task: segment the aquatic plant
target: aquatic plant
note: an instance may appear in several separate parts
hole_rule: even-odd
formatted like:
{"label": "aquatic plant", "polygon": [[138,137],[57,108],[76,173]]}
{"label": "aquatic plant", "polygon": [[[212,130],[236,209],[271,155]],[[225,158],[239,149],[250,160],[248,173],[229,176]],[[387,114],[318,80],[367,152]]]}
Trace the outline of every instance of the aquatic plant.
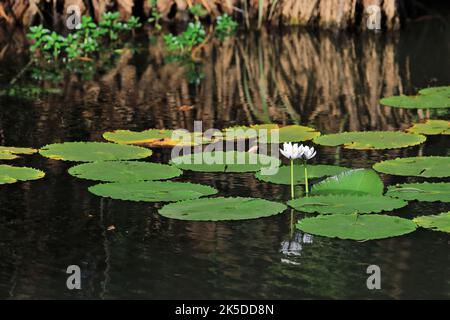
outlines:
{"label": "aquatic plant", "polygon": [[428,120],[424,123],[417,123],[413,124],[410,128],[406,129],[407,132],[428,135],[440,135],[438,134],[446,135],[450,135],[450,121],[444,120]]}
{"label": "aquatic plant", "polygon": [[423,89],[419,91],[418,95],[412,96],[408,96],[404,95],[387,97],[381,99],[380,104],[386,106],[404,108],[421,108],[425,109],[440,108],[450,108],[450,86],[445,87],[435,87]]}
{"label": "aquatic plant", "polygon": [[14,183],[20,181],[26,181],[39,179],[45,177],[45,172],[37,169],[26,167],[20,167],[8,165],[0,165],[0,184],[5,184]]}
{"label": "aquatic plant", "polygon": [[424,183],[411,183],[397,184],[392,186],[388,186],[388,189],[386,193],[386,196],[394,197],[409,201],[413,200],[431,202],[437,201],[446,202],[450,202],[450,183],[441,182],[437,183],[430,183],[426,182]]}
{"label": "aquatic plant", "polygon": [[417,157],[397,158],[393,160],[388,160],[379,162],[373,165],[373,167],[376,171],[381,172],[386,174],[406,176],[416,176],[429,178],[432,177],[450,177],[450,157],[434,156],[425,156],[423,157]]}
{"label": "aquatic plant", "polygon": [[314,147],[310,147],[301,145],[300,148],[302,150],[299,158],[302,160],[304,169],[305,188],[305,192],[308,197],[309,192],[308,177],[308,170],[307,161],[315,157],[316,153],[314,149]]}
{"label": "aquatic plant", "polygon": [[302,147],[297,144],[293,144],[290,142],[287,142],[283,143],[283,149],[280,149],[280,153],[288,159],[290,160],[290,177],[291,195],[291,199],[295,199],[294,186],[294,160],[300,158],[304,152],[303,147]]}
{"label": "aquatic plant", "polygon": [[436,215],[424,216],[420,216],[413,219],[414,222],[421,227],[429,229],[436,231],[447,232],[445,233],[450,233],[450,211],[448,212],[444,212]]}

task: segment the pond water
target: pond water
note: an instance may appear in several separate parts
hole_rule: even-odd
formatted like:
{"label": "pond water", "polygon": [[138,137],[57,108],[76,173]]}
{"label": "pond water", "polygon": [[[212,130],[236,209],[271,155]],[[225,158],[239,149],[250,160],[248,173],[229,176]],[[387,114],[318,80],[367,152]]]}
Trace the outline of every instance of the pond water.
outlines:
{"label": "pond water", "polygon": [[[47,176],[40,180],[0,186],[0,298],[180,298],[184,299],[237,298],[263,299],[342,298],[450,298],[450,234],[421,229],[404,236],[377,241],[358,242],[333,239],[296,233],[291,244],[296,253],[290,256],[282,252],[283,243],[290,240],[290,210],[271,218],[234,222],[185,222],[163,218],[156,212],[163,204],[139,203],[99,198],[89,193],[86,188],[95,183],[70,177],[66,171],[72,164],[32,155],[4,163],[30,166],[47,171]],[[404,110],[378,106],[380,97],[401,93],[410,94],[423,87],[450,84],[450,25],[433,20],[410,24],[399,33],[332,33],[291,30],[241,34],[222,43],[212,41],[196,52],[191,61],[168,62],[159,39],[138,41],[119,58],[106,57],[104,65],[89,78],[68,74],[56,83],[46,76],[47,80],[33,81],[29,67],[16,81],[21,87],[58,88],[62,92],[0,97],[0,145],[39,147],[49,143],[68,141],[102,141],[101,134],[112,129],[181,128],[193,129],[194,120],[202,120],[204,129],[221,128],[232,125],[272,122],[283,124],[296,123],[313,126],[325,133],[355,130],[393,130],[406,128],[413,122],[429,117],[449,119],[449,112]],[[359,151],[320,147],[314,163],[367,168],[379,160],[418,155],[450,155],[450,142],[445,136],[435,136],[421,146],[377,152]],[[176,180],[196,182],[216,187],[220,195],[258,197],[281,201],[289,200],[289,186],[273,185],[258,181],[253,174],[215,174],[186,172]],[[0,62],[0,88],[4,88],[27,65],[27,55],[7,55]],[[410,202],[408,206],[392,213],[407,218],[450,210],[450,204]],[[82,290],[66,289],[67,265],[80,265],[82,273]],[[367,267],[373,264],[381,267],[381,290],[367,290]],[[157,149],[149,161],[168,162],[170,150]],[[419,179],[382,175],[385,185]]]}

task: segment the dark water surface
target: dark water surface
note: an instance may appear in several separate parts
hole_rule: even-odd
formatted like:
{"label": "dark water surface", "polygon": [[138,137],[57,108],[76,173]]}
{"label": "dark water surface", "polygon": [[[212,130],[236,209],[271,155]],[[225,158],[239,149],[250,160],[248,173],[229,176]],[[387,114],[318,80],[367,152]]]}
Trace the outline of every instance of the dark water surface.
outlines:
{"label": "dark water surface", "polygon": [[[291,298],[450,298],[450,238],[448,234],[421,229],[406,236],[377,241],[359,242],[325,238],[297,233],[294,240],[297,254],[289,256],[279,251],[290,238],[290,210],[272,218],[235,222],[184,222],[163,218],[156,212],[163,204],[139,203],[103,199],[89,193],[86,188],[95,183],[70,177],[66,171],[72,164],[32,155],[3,163],[32,166],[46,171],[46,177],[40,180],[0,186],[0,298],[7,298]],[[397,34],[352,34],[310,33],[294,30],[284,32],[241,35],[222,44],[212,41],[182,66],[167,62],[159,39],[153,43],[141,42],[135,51],[126,50],[119,59],[106,58],[112,65],[104,67],[89,80],[70,73],[58,82],[31,80],[28,69],[17,83],[25,87],[32,84],[48,88],[60,87],[62,94],[46,94],[30,97],[0,97],[0,145],[39,147],[48,143],[67,141],[102,141],[101,134],[111,129],[192,128],[194,120],[203,120],[204,128],[265,122],[292,123],[315,126],[322,132],[338,132],[344,130],[390,130],[403,129],[415,121],[427,118],[449,118],[448,112],[405,110],[380,107],[377,102],[380,97],[401,93],[415,93],[419,87],[450,84],[450,26],[439,20],[412,24]],[[435,136],[421,146],[377,152],[357,151],[320,147],[315,163],[367,167],[380,160],[404,156],[431,155],[449,155],[450,143],[446,136]],[[289,187],[259,182],[252,174],[214,174],[185,172],[177,181],[193,181],[218,188],[220,195],[257,197],[283,201],[289,199]],[[450,210],[450,204],[411,202],[408,206],[392,213],[407,218]],[[0,61],[0,87],[5,87],[27,63],[27,56],[9,56]],[[82,290],[69,291],[66,287],[66,267],[75,264],[82,269]],[[380,265],[382,290],[368,290],[366,268],[372,264]],[[157,150],[149,160],[168,162],[171,150]],[[413,178],[382,176],[385,184],[420,180]],[[182,111],[181,105],[193,105],[194,109]],[[113,224],[116,230],[106,230]]]}

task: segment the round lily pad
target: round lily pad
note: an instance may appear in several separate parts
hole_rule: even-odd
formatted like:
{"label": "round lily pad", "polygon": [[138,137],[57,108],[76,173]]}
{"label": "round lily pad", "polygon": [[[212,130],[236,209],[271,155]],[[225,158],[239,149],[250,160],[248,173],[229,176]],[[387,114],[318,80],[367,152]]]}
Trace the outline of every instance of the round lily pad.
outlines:
{"label": "round lily pad", "polygon": [[442,95],[450,97],[450,86],[441,86],[437,87],[432,87],[421,89],[418,93],[422,95]]}
{"label": "round lily pad", "polygon": [[78,178],[88,179],[92,180],[114,182],[130,182],[135,181],[158,180],[168,179],[176,177],[182,174],[181,170],[173,166],[158,163],[154,163],[133,161],[104,161],[100,162],[96,162],[80,164],[69,169],[69,174]]}
{"label": "round lily pad", "polygon": [[20,154],[32,154],[38,151],[36,149],[20,147],[14,147],[0,146],[0,160],[9,160],[14,159],[18,157],[17,155]]}
{"label": "round lily pad", "polygon": [[374,164],[373,168],[377,171],[388,174],[394,175],[428,177],[446,177],[450,176],[450,157],[439,157],[431,156],[429,157],[416,157],[398,158],[391,160],[382,161]]}
{"label": "round lily pad", "polygon": [[170,147],[178,145],[182,146],[187,145],[185,146],[197,145],[211,142],[211,139],[207,139],[199,132],[194,133],[183,130],[152,129],[151,129],[138,132],[127,130],[116,130],[111,132],[107,132],[103,134],[104,139],[113,142],[121,144],[129,144],[165,147]]}
{"label": "round lily pad", "polygon": [[311,213],[316,212],[322,214],[341,214],[364,213],[375,213],[383,211],[389,211],[403,207],[407,205],[407,202],[397,199],[382,196],[368,195],[333,195],[311,196],[289,200],[288,205],[299,211]]}
{"label": "round lily pad", "polygon": [[314,139],[314,143],[327,146],[337,146],[342,145],[348,149],[368,150],[379,149],[389,149],[400,148],[417,145],[424,142],[427,138],[425,136],[416,134],[392,131],[365,131],[363,132],[347,132],[320,136]]}
{"label": "round lily pad", "polygon": [[440,94],[422,94],[424,95],[408,96],[403,95],[387,97],[380,100],[380,104],[386,106],[402,108],[418,108],[423,109],[446,108],[450,108],[450,97]]}
{"label": "round lily pad", "polygon": [[335,238],[355,240],[361,241],[387,238],[407,234],[413,232],[417,227],[415,223],[411,220],[394,216],[371,214],[373,215],[345,214],[335,214],[331,215],[323,215],[315,217],[302,219],[297,223],[296,227],[302,231],[311,234],[328,237]]}
{"label": "round lily pad", "polygon": [[217,189],[207,186],[198,184],[179,182],[142,181],[138,182],[116,182],[99,184],[89,187],[88,190],[92,193],[99,196],[122,200],[156,202],[161,202],[176,201],[199,198],[199,197],[212,195],[217,193]]}
{"label": "round lily pad", "polygon": [[448,233],[450,233],[450,210],[449,212],[445,212],[437,215],[426,216],[422,216],[414,218],[413,221],[418,225],[424,228],[431,229],[431,230],[440,231]]}
{"label": "round lily pad", "polygon": [[384,185],[378,174],[374,171],[370,169],[355,169],[353,170],[349,170],[328,178],[320,182],[313,185],[312,190],[312,194],[316,195],[321,194],[341,194],[345,193],[358,194],[363,194],[382,195],[384,189]]}
{"label": "round lily pad", "polygon": [[233,198],[217,197],[219,198],[207,198],[183,201],[166,205],[158,211],[162,216],[174,219],[196,221],[212,221],[235,220],[255,219],[279,214],[285,210],[286,206],[283,204],[262,199],[237,197]]}
{"label": "round lily pad", "polygon": [[[307,165],[308,178],[312,179],[335,175],[351,169],[343,167],[330,165]],[[278,184],[283,184],[290,185],[290,166],[281,166],[276,174],[268,175],[264,175],[260,172],[256,172],[256,178],[263,181]],[[305,184],[304,175],[304,165],[294,165],[294,184]]]}
{"label": "round lily pad", "polygon": [[412,183],[400,184],[393,186],[389,186],[386,194],[387,196],[399,198],[405,200],[414,200],[430,202],[438,201],[445,202],[450,202],[450,183]]}
{"label": "round lily pad", "polygon": [[272,172],[271,168],[275,171],[277,170],[280,164],[280,160],[274,157],[261,154],[233,151],[216,151],[214,152],[206,152],[194,153],[174,158],[171,161],[172,164],[183,170],[188,170],[200,172],[255,172],[261,170],[268,173]]}
{"label": "round lily pad", "polygon": [[8,165],[0,165],[0,184],[13,183],[19,181],[24,181],[40,179],[46,175],[43,171],[37,169],[26,167],[19,167]]}
{"label": "round lily pad", "polygon": [[146,148],[135,146],[123,145],[111,143],[93,142],[68,142],[64,143],[59,143],[47,145],[40,149],[40,154],[44,156],[55,160],[78,161],[82,162],[103,161],[112,161],[138,159],[147,157],[151,155],[152,151]]}
{"label": "round lily pad", "polygon": [[[260,125],[254,125],[249,127],[241,126],[228,128],[224,130],[224,139],[228,140],[235,139],[245,139],[258,137],[260,141],[270,143],[298,142],[310,140],[320,135],[320,133],[313,128],[305,126],[297,125],[278,126],[277,124],[264,124]],[[278,133],[278,138],[276,134],[276,133]]]}
{"label": "round lily pad", "polygon": [[408,132],[420,134],[431,135],[437,135],[441,134],[446,135],[450,135],[450,121],[444,120],[428,120],[424,123],[417,123],[415,124],[411,127],[407,129]]}

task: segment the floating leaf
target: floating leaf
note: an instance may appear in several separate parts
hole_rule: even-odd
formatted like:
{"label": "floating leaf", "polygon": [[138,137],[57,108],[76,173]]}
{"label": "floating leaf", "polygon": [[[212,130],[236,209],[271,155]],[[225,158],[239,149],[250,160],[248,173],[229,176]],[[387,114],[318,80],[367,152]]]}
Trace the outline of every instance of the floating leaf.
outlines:
{"label": "floating leaf", "polygon": [[450,176],[450,157],[437,157],[432,156],[428,157],[419,157],[397,158],[393,160],[389,160],[378,162],[372,167],[377,171],[388,174],[406,176],[435,177],[446,177]]}
{"label": "floating leaf", "polygon": [[107,132],[103,134],[104,139],[113,142],[121,144],[131,144],[153,146],[169,147],[177,145],[184,146],[192,146],[211,142],[211,139],[207,139],[199,132],[193,133],[182,130],[151,129],[150,129],[139,132],[127,130],[116,130],[111,132]]}
{"label": "floating leaf", "polygon": [[[309,179],[318,178],[339,174],[340,173],[351,169],[343,167],[338,166],[328,165],[307,165],[308,177]],[[256,172],[256,177],[260,180],[267,182],[278,184],[283,184],[290,185],[290,166],[281,166],[276,174],[270,175],[264,175],[260,172]],[[294,184],[304,184],[304,165],[294,165]]]}
{"label": "floating leaf", "polygon": [[0,160],[9,160],[17,158],[18,153],[19,154],[32,154],[38,151],[36,149],[19,147],[14,147],[0,146]]}
{"label": "floating leaf", "polygon": [[384,188],[383,183],[377,173],[370,169],[353,169],[328,178],[320,182],[313,185],[312,190],[312,194],[331,194],[346,193],[363,194],[382,195]]}
{"label": "floating leaf", "polygon": [[206,152],[194,153],[178,157],[171,160],[171,163],[184,170],[188,170],[202,172],[253,172],[261,170],[269,170],[269,166],[276,170],[280,164],[280,160],[274,157],[261,154],[233,151],[216,151],[214,152]]}
{"label": "floating leaf", "polygon": [[409,96],[404,95],[387,97],[380,100],[380,104],[386,106],[404,108],[419,108],[423,109],[442,108],[450,108],[450,97],[442,94],[421,94],[423,95]]}
{"label": "floating leaf", "polygon": [[413,232],[417,227],[414,221],[394,216],[371,214],[373,215],[345,214],[335,214],[331,215],[323,215],[311,218],[304,218],[297,223],[297,228],[307,233],[321,236],[355,240],[369,240],[380,239],[403,235]]}
{"label": "floating leaf", "polygon": [[322,214],[340,214],[363,213],[369,213],[385,211],[389,211],[403,207],[407,205],[405,201],[382,196],[368,195],[351,195],[340,194],[336,195],[310,196],[288,201],[288,205],[299,211],[311,213],[316,212]]}
{"label": "floating leaf", "polygon": [[219,198],[207,198],[183,201],[166,205],[158,212],[163,216],[174,219],[197,221],[211,221],[236,220],[253,219],[275,215],[284,211],[287,207],[283,204],[262,199],[237,197],[231,198],[217,197]]}
{"label": "floating leaf", "polygon": [[450,97],[450,86],[442,86],[438,87],[431,87],[419,90],[419,94],[424,95],[443,95],[449,97]]}
{"label": "floating leaf", "polygon": [[387,196],[399,198],[405,200],[414,200],[432,202],[437,201],[446,202],[450,202],[450,183],[413,183],[401,184],[393,186],[389,186],[386,194]]}
{"label": "floating leaf", "polygon": [[65,143],[59,143],[47,145],[40,149],[40,154],[46,157],[56,160],[78,161],[85,162],[99,161],[126,160],[145,158],[151,155],[152,151],[146,148],[134,146],[122,145],[112,143],[92,142],[67,142]]}
{"label": "floating leaf", "polygon": [[366,131],[362,132],[348,132],[324,135],[314,139],[314,143],[327,146],[337,146],[342,145],[348,149],[370,150],[373,149],[386,149],[401,148],[420,144],[426,140],[425,136],[416,134],[392,131]]}
{"label": "floating leaf", "polygon": [[[228,128],[224,130],[224,137],[226,140],[239,139],[247,139],[257,137],[263,142],[272,143],[295,142],[305,141],[310,140],[320,135],[320,133],[313,128],[299,125],[290,125],[281,127],[275,124],[263,124],[261,125],[254,125],[249,127],[241,126]],[[278,137],[276,138],[275,132],[278,131]]]}
{"label": "floating leaf", "polygon": [[446,135],[450,135],[450,121],[444,120],[428,120],[424,123],[417,123],[415,124],[411,127],[407,129],[408,132],[420,134],[431,135],[436,135],[441,134]]}
{"label": "floating leaf", "polygon": [[102,181],[115,182],[126,182],[152,180],[161,180],[176,177],[182,174],[181,170],[173,166],[157,163],[153,163],[133,161],[104,161],[98,162],[86,163],[72,167],[68,172],[75,177],[79,178]]}
{"label": "floating leaf", "polygon": [[19,181],[24,181],[40,179],[46,175],[43,171],[37,169],[26,167],[19,167],[7,165],[0,165],[0,184],[13,183]]}
{"label": "floating leaf", "polygon": [[175,201],[199,198],[200,197],[216,194],[217,190],[211,187],[203,185],[190,183],[176,182],[142,181],[140,182],[118,182],[99,184],[89,187],[89,191],[94,194],[99,196],[122,200],[139,201],[158,202]]}
{"label": "floating leaf", "polygon": [[448,233],[450,233],[450,211],[448,212],[443,213],[436,215],[426,216],[422,216],[414,218],[413,221],[418,225],[424,228],[431,229],[431,230],[440,231]]}

